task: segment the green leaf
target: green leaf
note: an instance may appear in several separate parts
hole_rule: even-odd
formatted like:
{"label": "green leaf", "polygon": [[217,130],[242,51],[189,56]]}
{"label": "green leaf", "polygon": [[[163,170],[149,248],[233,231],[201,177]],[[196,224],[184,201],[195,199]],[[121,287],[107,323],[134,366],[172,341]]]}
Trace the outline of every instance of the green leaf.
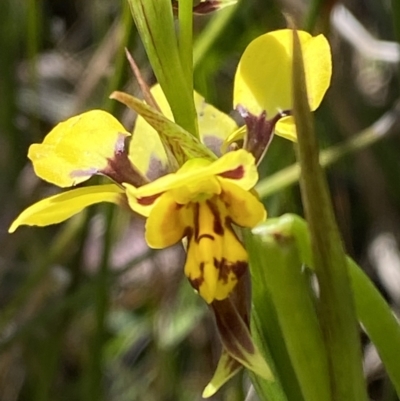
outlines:
{"label": "green leaf", "polygon": [[187,131],[198,138],[197,120],[193,97],[193,88],[190,82],[186,81],[187,74],[181,63],[174,23],[171,0],[128,0],[135,23],[141,37],[154,72],[168,100],[176,122]]}
{"label": "green leaf", "polygon": [[301,192],[307,220],[309,224],[314,265],[319,285],[319,297],[318,304],[320,320],[324,340],[328,355],[328,363],[331,382],[331,393],[333,401],[360,401],[368,399],[363,376],[360,342],[356,322],[355,308],[346,263],[346,259],[334,215],[325,176],[318,160],[319,150],[314,129],[314,124],[308,103],[301,46],[296,31],[293,31],[293,82],[294,114],[298,136],[298,157],[301,168]]}
{"label": "green leaf", "polygon": [[[308,401],[331,400],[327,358],[326,352],[315,306],[309,278],[305,270],[302,270],[302,264],[297,247],[296,239],[292,236],[277,235],[273,232],[268,232],[268,223],[256,230],[257,235],[254,236],[255,247],[253,253],[257,256],[264,267],[263,271],[257,274],[264,274],[263,281],[271,296],[288,353],[290,358],[304,398]],[[263,312],[259,309],[258,316],[262,319]]]}

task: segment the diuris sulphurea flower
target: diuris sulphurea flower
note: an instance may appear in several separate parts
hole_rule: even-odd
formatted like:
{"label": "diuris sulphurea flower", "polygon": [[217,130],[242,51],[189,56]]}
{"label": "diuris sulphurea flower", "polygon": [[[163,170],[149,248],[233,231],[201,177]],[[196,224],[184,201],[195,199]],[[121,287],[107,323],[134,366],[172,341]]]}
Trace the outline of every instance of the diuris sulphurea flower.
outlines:
{"label": "diuris sulphurea flower", "polygon": [[[88,206],[101,202],[123,203],[146,218],[146,241],[151,248],[165,248],[186,239],[187,256],[184,271],[192,286],[213,310],[223,346],[223,352],[215,374],[203,395],[208,398],[243,366],[269,381],[273,377],[271,371],[252,341],[249,326],[249,293],[244,284],[247,272],[248,256],[234,226],[252,228],[266,218],[266,211],[253,190],[258,178],[257,166],[264,156],[274,134],[296,141],[295,121],[291,115],[292,100],[292,31],[286,29],[268,33],[253,40],[242,55],[235,75],[233,105],[243,118],[245,125],[239,129],[233,119],[210,105],[197,92],[193,94],[197,115],[199,136],[194,136],[173,121],[172,112],[160,86],[154,86],[151,91],[159,110],[123,92],[113,92],[112,97],[139,113],[132,136],[111,114],[101,110],[93,110],[73,117],[57,125],[44,139],[42,143],[31,145],[28,154],[37,176],[62,188],[78,185],[97,175],[108,177],[111,183],[73,189],[43,200],[29,207],[18,216],[9,229],[11,233],[22,225],[44,226],[62,222]],[[301,42],[309,103],[312,111],[318,107],[330,83],[331,71],[331,58],[329,45],[323,34],[315,37],[299,30],[298,35]]]}

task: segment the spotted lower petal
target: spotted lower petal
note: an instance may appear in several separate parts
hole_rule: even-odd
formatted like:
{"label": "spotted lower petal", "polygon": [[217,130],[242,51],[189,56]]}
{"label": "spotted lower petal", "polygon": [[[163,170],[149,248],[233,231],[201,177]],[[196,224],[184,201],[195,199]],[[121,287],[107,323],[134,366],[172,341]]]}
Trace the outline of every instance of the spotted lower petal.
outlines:
{"label": "spotted lower petal", "polygon": [[120,123],[110,114],[101,110],[93,110],[69,119],[57,125],[45,138],[42,144],[34,144],[30,146],[28,156],[32,162],[36,175],[43,179],[60,187],[66,187],[75,185],[88,179],[93,175],[106,168],[108,164],[108,159],[112,158],[116,152],[121,152],[124,148],[124,140],[126,136],[130,135]]}
{"label": "spotted lower petal", "polygon": [[178,205],[175,201],[173,196],[169,193],[164,193],[155,204],[146,222],[146,241],[150,247],[157,249],[161,249],[175,244],[180,241],[183,237],[187,235],[193,224],[193,211],[192,205]]}
{"label": "spotted lower petal", "polygon": [[230,219],[239,226],[252,228],[266,219],[266,211],[262,203],[258,200],[256,196],[250,192],[244,190],[233,183],[221,179],[222,185],[222,192],[220,198],[225,204]]}
{"label": "spotted lower petal", "polygon": [[247,268],[247,253],[235,234],[227,219],[227,213],[222,202],[217,199],[195,204],[194,219],[194,226],[193,235],[189,238],[189,242],[185,267],[185,273],[192,285],[199,293],[207,303],[227,298],[237,284],[239,278],[243,275]]}
{"label": "spotted lower petal", "polygon": [[[292,108],[293,103],[292,94],[292,31],[287,29],[267,33],[253,40],[246,49],[242,56],[235,76],[234,91],[234,106],[242,105],[254,115],[260,115],[265,109],[268,118],[272,118],[280,111]],[[310,107],[313,111],[318,107],[330,83],[331,73],[331,54],[329,44],[325,37],[321,35],[314,37],[303,31],[298,31],[299,38],[302,46]]]}
{"label": "spotted lower petal", "polygon": [[110,184],[82,188],[71,190],[42,200],[25,209],[16,219],[9,228],[10,233],[14,232],[20,225],[39,226],[45,226],[59,223],[69,218],[78,213],[88,206],[98,203],[103,202],[119,203],[123,195],[124,191],[116,185]]}

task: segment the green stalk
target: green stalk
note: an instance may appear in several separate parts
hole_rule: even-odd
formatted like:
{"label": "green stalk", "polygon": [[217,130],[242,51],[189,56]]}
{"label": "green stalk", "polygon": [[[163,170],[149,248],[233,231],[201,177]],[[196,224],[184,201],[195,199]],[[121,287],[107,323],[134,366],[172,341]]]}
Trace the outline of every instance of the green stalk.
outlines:
{"label": "green stalk", "polygon": [[190,91],[193,92],[193,0],[180,0],[178,9],[179,17],[179,52],[182,66],[185,77],[185,81],[187,82]]}
{"label": "green stalk", "polygon": [[301,45],[296,31],[293,31],[293,81],[294,117],[296,122],[298,142],[297,156],[301,167],[301,178],[300,183],[302,198],[310,231],[314,264],[319,286],[319,298],[318,302],[320,321],[325,345],[328,355],[328,365],[331,384],[331,395],[333,401],[367,401],[367,395],[363,376],[360,344],[353,296],[348,275],[346,258],[337,226],[325,176],[319,162],[319,151],[313,121],[308,102]]}
{"label": "green stalk", "polygon": [[[174,19],[171,2],[170,0],[128,0],[135,23],[142,40],[154,72],[161,86],[171,108],[176,123],[197,138],[199,137],[197,123],[197,116],[194,104],[193,92],[190,88],[190,84],[186,78],[187,74],[182,64],[175,31]],[[183,29],[187,34],[188,23],[184,21]],[[186,8],[186,3],[182,12],[187,13]],[[190,49],[190,56],[192,53],[192,49]],[[185,14],[185,19],[189,18]],[[186,53],[185,57],[190,57]]]}

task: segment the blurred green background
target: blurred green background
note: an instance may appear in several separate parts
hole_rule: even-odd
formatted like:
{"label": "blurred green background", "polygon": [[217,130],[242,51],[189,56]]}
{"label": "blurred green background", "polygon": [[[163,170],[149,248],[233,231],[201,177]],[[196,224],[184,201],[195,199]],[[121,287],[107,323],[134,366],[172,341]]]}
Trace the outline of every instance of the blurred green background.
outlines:
{"label": "blurred green background", "polygon": [[[115,89],[140,95],[125,58],[124,46],[130,50],[149,83],[154,83],[154,77],[132,20],[127,2],[100,0],[75,1],[55,0],[3,0],[0,21],[0,238],[0,401],[156,400],[200,400],[202,390],[212,375],[219,356],[220,346],[211,314],[183,277],[182,271],[184,256],[180,247],[155,252],[148,249],[143,238],[143,219],[126,210],[95,207],[61,225],[44,228],[23,227],[11,235],[6,232],[12,220],[28,205],[59,190],[36,178],[26,156],[29,145],[42,139],[57,122],[77,113],[93,108],[106,109],[116,114],[130,130],[136,116],[107,97]],[[241,53],[253,38],[267,31],[285,27],[287,15],[298,25],[328,35],[332,47],[334,72],[331,88],[316,116],[321,148],[327,148],[355,138],[364,129],[379,121],[372,137],[373,146],[345,155],[339,148],[339,160],[327,170],[337,217],[347,251],[371,276],[397,312],[400,305],[400,119],[398,107],[400,50],[396,41],[400,36],[400,8],[397,1],[353,0],[340,4],[333,1],[314,2],[287,0],[241,0],[238,5],[213,15],[195,17],[195,87],[208,101],[226,112],[231,112],[233,75]],[[396,401],[374,349],[365,341],[365,368],[371,395],[376,400]],[[285,186],[281,179],[273,192],[263,197],[271,217],[287,212],[302,214],[298,185]],[[261,177],[266,179],[294,162],[293,144],[276,137],[260,169]],[[249,378],[243,373],[232,380],[212,400],[257,400],[249,388]]]}

